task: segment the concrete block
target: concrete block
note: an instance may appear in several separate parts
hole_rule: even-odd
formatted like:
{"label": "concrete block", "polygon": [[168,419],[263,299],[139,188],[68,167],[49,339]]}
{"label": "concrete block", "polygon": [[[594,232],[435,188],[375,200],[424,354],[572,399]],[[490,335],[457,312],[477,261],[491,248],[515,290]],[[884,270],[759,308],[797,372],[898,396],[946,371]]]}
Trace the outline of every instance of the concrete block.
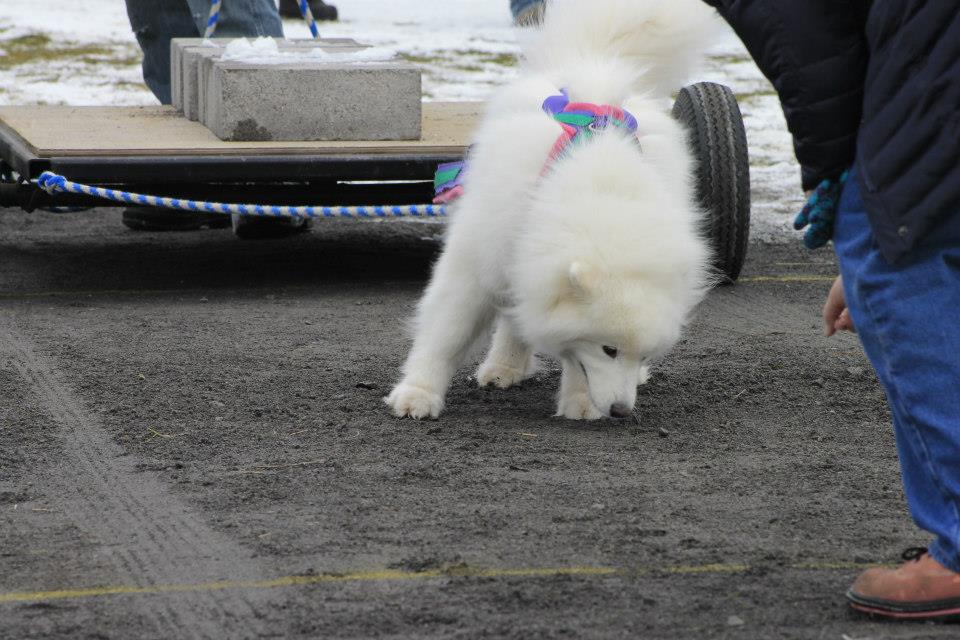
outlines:
{"label": "concrete block", "polygon": [[[209,80],[212,74],[213,65],[221,61],[221,55],[214,55],[204,52],[197,59],[196,96],[192,95],[192,86],[190,98],[191,103],[189,113],[185,110],[185,115],[192,120],[197,120],[206,125],[210,117],[208,105],[215,100]],[[337,39],[342,41],[331,46],[323,45],[319,48],[328,53],[353,53],[368,48],[366,45],[359,45],[354,41],[347,39]],[[316,40],[280,41],[282,51],[312,51],[318,47]],[[312,46],[301,45],[304,42],[312,43]],[[195,103],[196,109],[192,108]]]}
{"label": "concrete block", "polygon": [[219,60],[223,53],[223,48],[188,48],[183,52],[182,83],[182,111],[185,117],[193,121],[200,121],[200,78],[204,60]]}
{"label": "concrete block", "polygon": [[[219,56],[227,45],[237,38],[228,37],[207,39],[199,38],[176,38],[171,41],[171,89],[173,106],[191,120],[199,120],[199,83],[200,59]],[[278,48],[291,50],[320,48],[337,50],[354,48],[360,46],[355,40],[348,38],[324,38],[319,40],[313,39],[277,39]]]}
{"label": "concrete block", "polygon": [[348,63],[301,62],[285,64],[261,64],[230,61],[212,63],[208,84],[209,90],[205,124],[221,139],[235,141],[418,140],[421,133],[421,73],[417,67],[404,62]]}
{"label": "concrete block", "polygon": [[175,38],[171,40],[170,53],[171,84],[172,104],[178,111],[183,112],[183,90],[182,79],[183,71],[182,59],[184,51],[187,47],[192,47],[203,46],[204,38]]}

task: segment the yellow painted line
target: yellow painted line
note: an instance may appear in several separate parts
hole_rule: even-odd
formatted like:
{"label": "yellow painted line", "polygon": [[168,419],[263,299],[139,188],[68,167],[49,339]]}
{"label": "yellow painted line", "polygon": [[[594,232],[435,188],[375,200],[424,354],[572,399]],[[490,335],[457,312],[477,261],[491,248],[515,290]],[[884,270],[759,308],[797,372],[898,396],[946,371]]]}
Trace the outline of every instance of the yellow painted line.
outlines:
{"label": "yellow painted line", "polygon": [[897,565],[882,563],[866,563],[844,562],[819,562],[815,563],[799,563],[791,565],[791,568],[801,570],[824,571],[835,571],[862,570],[872,568],[890,568]]}
{"label": "yellow painted line", "polygon": [[659,570],[663,573],[675,575],[721,574],[730,573],[745,573],[751,568],[747,565],[739,564],[708,564],[710,565],[669,567]]}
{"label": "yellow painted line", "polygon": [[438,578],[444,575],[441,571],[408,572],[391,570],[384,570],[346,574],[328,574],[312,576],[290,576],[267,580],[255,581],[220,581],[216,582],[145,586],[113,586],[29,592],[15,592],[0,594],[0,603],[41,601],[98,597],[116,595],[133,595],[216,591],[240,589],[265,589],[339,582],[392,581]]}
{"label": "yellow painted line", "polygon": [[[752,568],[747,564],[703,564],[702,565],[625,568],[588,566],[532,568],[481,568],[459,567],[415,572],[396,570],[377,570],[347,573],[281,577],[273,579],[250,581],[224,581],[143,586],[121,585],[41,591],[27,591],[0,593],[0,604],[84,599],[128,595],[159,595],[173,593],[206,592],[233,590],[257,590],[338,583],[388,582],[405,581],[425,581],[443,578],[527,578],[531,579],[564,576],[595,577],[612,576],[635,577],[647,575],[715,575],[747,573]],[[814,571],[856,570],[883,565],[839,562],[788,564],[787,569]]]}

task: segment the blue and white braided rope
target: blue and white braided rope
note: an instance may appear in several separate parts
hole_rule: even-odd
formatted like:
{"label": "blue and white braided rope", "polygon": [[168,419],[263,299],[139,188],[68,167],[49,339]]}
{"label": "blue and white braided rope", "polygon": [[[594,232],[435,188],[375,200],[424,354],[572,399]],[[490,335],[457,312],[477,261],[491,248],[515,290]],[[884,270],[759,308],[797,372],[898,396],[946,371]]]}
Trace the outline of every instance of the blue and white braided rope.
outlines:
{"label": "blue and white braided rope", "polygon": [[[222,0],[211,0],[211,8],[204,35],[204,38],[210,39],[215,33],[220,17]],[[320,39],[320,35],[317,23],[309,6],[308,0],[298,0],[300,11],[304,19],[307,23],[313,38]]]}
{"label": "blue and white braided rope", "polygon": [[308,25],[312,35],[316,39],[320,38],[319,30],[315,19],[309,6],[308,0],[299,0],[299,6],[301,14]]}
{"label": "blue and white braided rope", "polygon": [[446,217],[446,207],[442,205],[378,205],[356,206],[288,206],[249,204],[233,204],[190,200],[146,195],[76,183],[52,172],[43,172],[36,181],[37,185],[51,195],[66,192],[98,197],[122,204],[148,206],[198,213],[235,214],[246,216],[285,218],[401,218],[409,217],[426,218]]}
{"label": "blue and white braided rope", "polygon": [[204,35],[205,40],[211,38],[216,30],[220,16],[220,12],[222,3],[222,0],[211,0],[211,8]]}

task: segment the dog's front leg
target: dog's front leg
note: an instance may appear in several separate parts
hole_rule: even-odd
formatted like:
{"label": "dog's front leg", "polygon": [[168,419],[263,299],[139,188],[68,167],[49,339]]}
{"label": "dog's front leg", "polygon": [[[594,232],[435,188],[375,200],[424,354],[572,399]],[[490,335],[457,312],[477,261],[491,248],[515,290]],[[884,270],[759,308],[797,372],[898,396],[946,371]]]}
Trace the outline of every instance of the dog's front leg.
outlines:
{"label": "dog's front leg", "polygon": [[437,418],[444,405],[444,397],[454,374],[471,346],[491,322],[494,311],[492,295],[477,282],[476,271],[468,261],[447,250],[438,262],[432,279],[418,307],[414,343],[403,368],[403,377],[385,400],[397,417]]}
{"label": "dog's front leg", "polygon": [[532,348],[517,336],[510,323],[504,316],[500,315],[497,321],[497,325],[488,354],[478,369],[476,376],[479,386],[493,385],[501,389],[505,389],[519,383],[531,375],[535,370],[536,364]]}
{"label": "dog's front leg", "polygon": [[558,400],[557,416],[578,420],[593,420],[601,418],[602,414],[596,408],[589,395],[589,385],[587,377],[579,363],[565,358],[562,362],[562,371],[561,382]]}

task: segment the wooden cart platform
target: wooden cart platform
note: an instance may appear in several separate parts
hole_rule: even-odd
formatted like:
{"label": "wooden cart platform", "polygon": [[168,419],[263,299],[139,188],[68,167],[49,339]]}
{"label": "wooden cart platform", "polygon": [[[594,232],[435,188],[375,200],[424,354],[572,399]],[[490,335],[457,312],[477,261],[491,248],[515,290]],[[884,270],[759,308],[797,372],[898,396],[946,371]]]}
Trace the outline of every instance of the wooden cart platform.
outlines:
{"label": "wooden cart platform", "polygon": [[357,181],[430,181],[438,164],[462,158],[480,116],[483,103],[465,102],[423,104],[423,136],[418,141],[339,142],[225,142],[216,138],[204,125],[183,118],[171,107],[112,107],[16,106],[0,107],[0,167],[30,181],[45,171],[52,171],[78,182],[95,184],[156,185],[190,185],[234,183],[291,183]]}

